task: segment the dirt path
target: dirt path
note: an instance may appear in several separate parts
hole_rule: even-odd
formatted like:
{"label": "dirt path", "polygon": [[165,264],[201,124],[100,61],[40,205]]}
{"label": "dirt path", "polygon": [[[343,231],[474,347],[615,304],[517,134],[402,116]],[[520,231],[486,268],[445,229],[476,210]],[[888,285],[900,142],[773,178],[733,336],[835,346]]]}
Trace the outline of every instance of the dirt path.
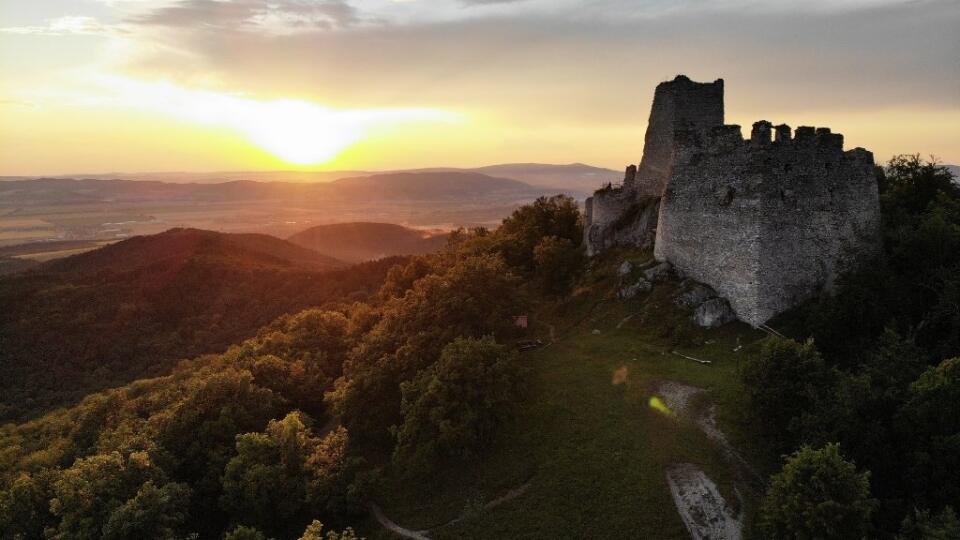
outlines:
{"label": "dirt path", "polygon": [[663,400],[666,406],[673,412],[679,416],[689,418],[692,414],[690,410],[690,402],[693,397],[706,391],[696,387],[672,381],[663,381],[657,387],[655,391]]}
{"label": "dirt path", "polygon": [[390,520],[375,503],[371,503],[371,511],[378,522],[385,528],[403,537],[415,540],[430,540],[426,530],[420,531],[414,531],[403,527]]}
{"label": "dirt path", "polygon": [[[507,492],[503,495],[490,501],[483,505],[483,509],[486,511],[493,509],[503,503],[513,499],[525,493],[532,484],[532,482],[528,482]],[[452,525],[464,520],[467,516],[464,514],[436,528],[446,527],[447,526]]]}
{"label": "dirt path", "polygon": [[679,416],[692,420],[695,424],[707,437],[721,448],[725,454],[737,467],[738,473],[747,480],[754,484],[752,487],[762,486],[762,478],[734,447],[719,427],[716,418],[716,408],[714,404],[710,404],[705,410],[698,412],[692,410],[689,403],[693,397],[707,391],[700,388],[673,381],[663,381],[657,387],[655,391],[663,400],[669,409]]}
{"label": "dirt path", "polygon": [[705,473],[694,465],[687,463],[675,464],[666,470],[666,474],[671,493],[680,515],[693,540],[740,540],[742,536],[742,523],[720,494],[716,485],[707,477]]}
{"label": "dirt path", "polygon": [[[423,530],[415,531],[403,527],[389,519],[383,512],[377,504],[371,503],[370,508],[372,513],[377,521],[385,528],[401,536],[414,540],[431,540],[429,536],[429,531],[453,525],[467,518],[467,514],[465,513],[448,522],[428,530]],[[524,484],[515,488],[492,500],[483,505],[483,510],[490,510],[523,494],[531,487],[533,481],[529,481]]]}
{"label": "dirt path", "polygon": [[[666,472],[668,484],[679,513],[693,540],[739,540],[742,536],[742,517],[737,515],[722,497],[715,485],[704,472],[692,464],[682,463],[670,467]],[[696,411],[692,405],[693,398],[705,392],[704,389],[673,381],[662,381],[655,391],[674,415],[690,420],[715,444],[722,450],[735,469],[736,475],[753,489],[762,488],[762,478],[736,450],[718,425],[716,418],[716,406],[712,404],[700,411]]]}

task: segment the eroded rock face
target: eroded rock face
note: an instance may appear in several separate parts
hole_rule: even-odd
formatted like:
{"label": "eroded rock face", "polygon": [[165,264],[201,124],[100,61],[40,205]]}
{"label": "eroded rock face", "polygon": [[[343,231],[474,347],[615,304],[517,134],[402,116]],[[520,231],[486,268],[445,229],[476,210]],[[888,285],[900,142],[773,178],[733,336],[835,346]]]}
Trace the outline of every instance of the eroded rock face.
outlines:
{"label": "eroded rock face", "polygon": [[713,298],[717,297],[716,292],[711,288],[702,284],[694,282],[689,282],[684,291],[675,298],[674,302],[678,307],[690,309],[697,307],[706,301]]}
{"label": "eroded rock face", "polygon": [[709,328],[717,327],[737,319],[737,316],[731,308],[727,300],[722,298],[712,298],[700,304],[694,311],[693,320],[699,326]]}

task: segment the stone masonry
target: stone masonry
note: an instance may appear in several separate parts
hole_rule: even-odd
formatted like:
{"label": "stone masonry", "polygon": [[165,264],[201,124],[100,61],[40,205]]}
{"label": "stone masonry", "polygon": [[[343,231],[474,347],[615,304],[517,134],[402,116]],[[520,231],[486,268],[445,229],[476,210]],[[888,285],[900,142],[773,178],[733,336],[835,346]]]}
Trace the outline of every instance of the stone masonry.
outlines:
{"label": "stone masonry", "polygon": [[[838,274],[879,247],[879,203],[871,153],[860,148],[843,151],[843,137],[825,128],[799,127],[794,135],[788,126],[761,121],[754,123],[750,138],[744,140],[739,126],[723,124],[723,82],[695,83],[682,76],[657,87],[641,165],[633,177],[629,168],[622,187],[601,190],[587,202],[586,242],[591,255],[612,245],[630,244],[648,248],[650,237],[655,235],[654,254],[658,260],[670,262],[680,273],[710,286],[727,299],[739,318],[755,326],[832,286]],[[637,219],[637,209],[656,209],[657,218]]]}

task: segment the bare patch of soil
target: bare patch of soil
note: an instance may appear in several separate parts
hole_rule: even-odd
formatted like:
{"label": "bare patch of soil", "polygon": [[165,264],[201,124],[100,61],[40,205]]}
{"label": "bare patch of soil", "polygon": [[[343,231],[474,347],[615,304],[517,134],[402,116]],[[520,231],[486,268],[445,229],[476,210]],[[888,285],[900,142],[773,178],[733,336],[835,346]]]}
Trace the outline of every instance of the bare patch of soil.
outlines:
{"label": "bare patch of soil", "polygon": [[680,515],[693,540],[741,540],[743,525],[739,518],[723,498],[715,484],[707,477],[705,473],[694,465],[687,463],[680,463],[667,468],[666,474],[671,493]]}

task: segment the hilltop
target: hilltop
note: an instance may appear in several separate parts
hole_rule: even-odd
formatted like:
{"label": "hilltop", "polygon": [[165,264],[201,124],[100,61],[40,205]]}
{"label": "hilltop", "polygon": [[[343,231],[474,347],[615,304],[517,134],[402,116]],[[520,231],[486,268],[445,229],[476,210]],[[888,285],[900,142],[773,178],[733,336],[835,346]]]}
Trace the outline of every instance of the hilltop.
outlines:
{"label": "hilltop", "polygon": [[259,234],[229,234],[196,229],[173,228],[161,234],[135,237],[88,252],[50,262],[39,271],[54,274],[73,274],[84,276],[107,273],[115,275],[127,272],[144,271],[153,272],[160,268],[165,268],[174,273],[182,271],[187,264],[200,262],[204,264],[227,267],[233,265],[249,271],[319,271],[345,267],[346,263],[335,258],[271,236]]}
{"label": "hilltop", "polygon": [[446,244],[447,234],[417,230],[394,224],[382,223],[354,222],[315,226],[289,237],[288,242],[349,262],[360,262],[395,255],[418,255],[437,251]]}
{"label": "hilltop", "polygon": [[165,373],[180,359],[221,350],[247,336],[278,316],[354,294],[361,296],[378,287],[392,261],[349,268],[346,263],[267,235],[219,233],[192,229],[174,229],[157,235],[137,237],[74,256],[41,264],[23,273],[0,277],[0,384],[4,397],[0,407],[0,417],[12,418],[74,401],[87,393],[141,377]]}

